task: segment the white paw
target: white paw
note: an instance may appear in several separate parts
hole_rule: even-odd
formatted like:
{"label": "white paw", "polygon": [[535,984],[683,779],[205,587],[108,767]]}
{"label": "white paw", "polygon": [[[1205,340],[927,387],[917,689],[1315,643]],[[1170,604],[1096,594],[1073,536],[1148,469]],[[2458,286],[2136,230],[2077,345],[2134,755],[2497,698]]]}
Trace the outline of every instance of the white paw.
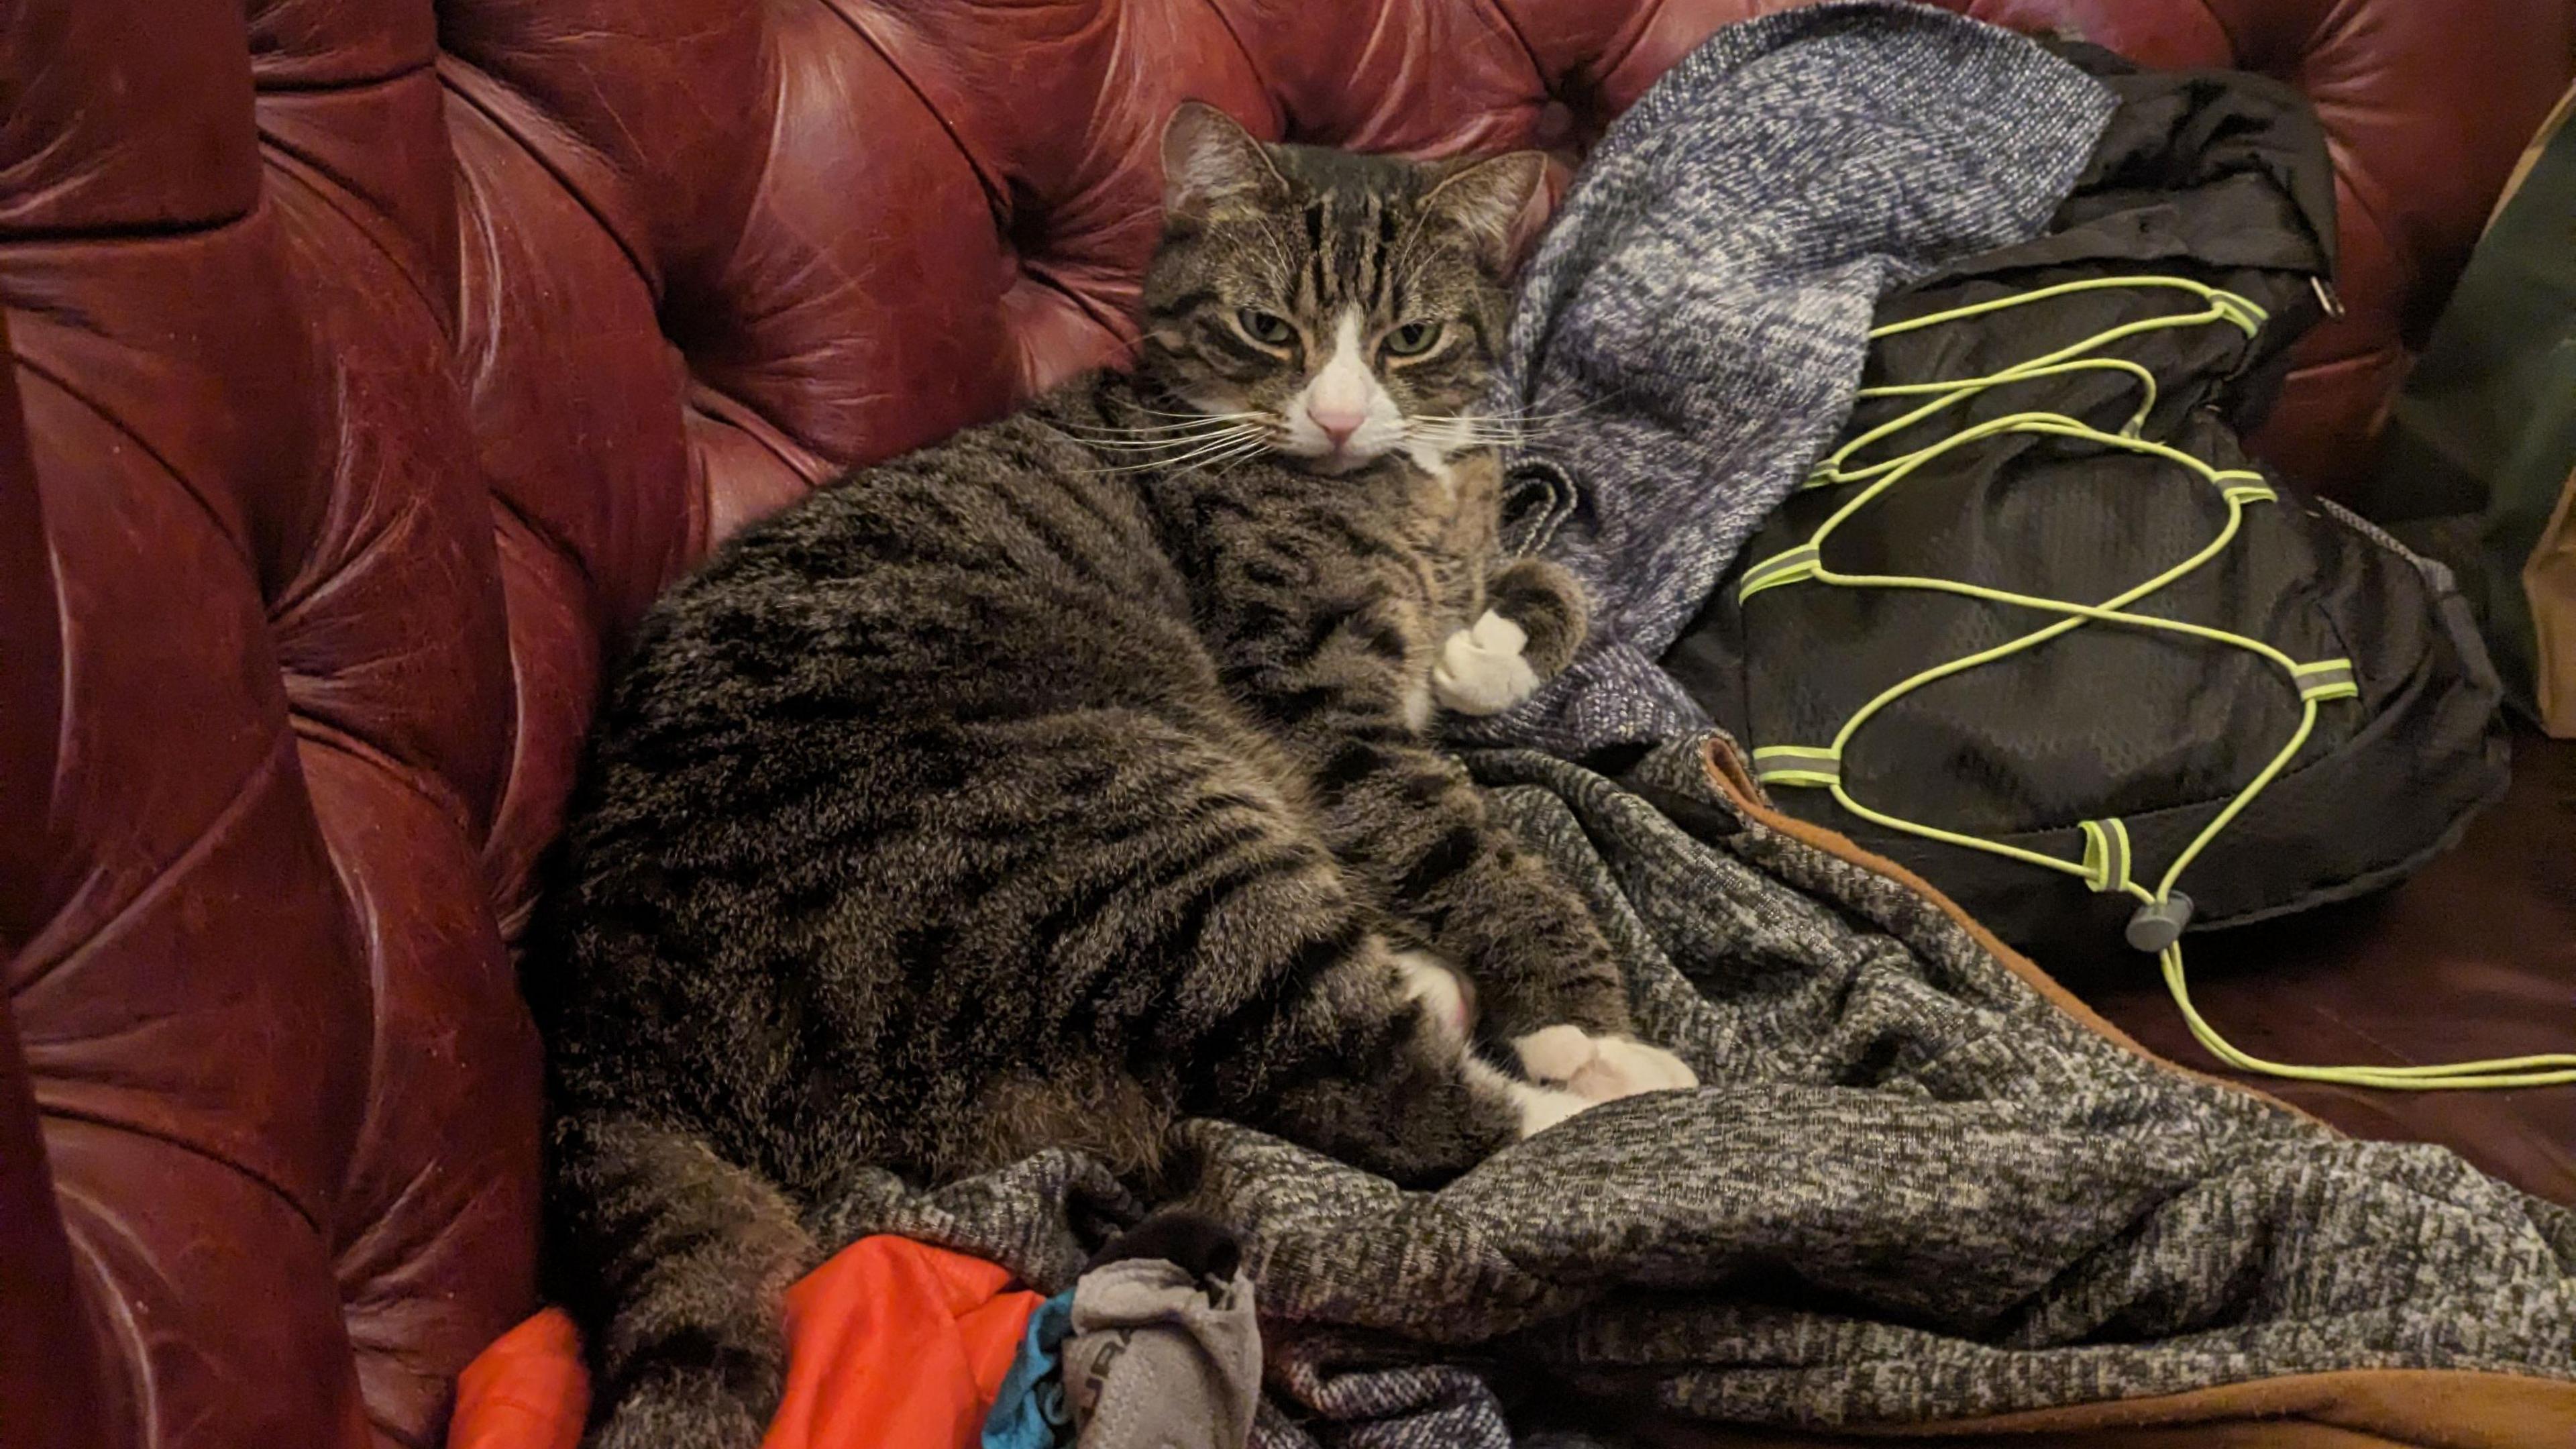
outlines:
{"label": "white paw", "polygon": [[1463,1055],[1462,1065],[1470,1081],[1487,1090],[1499,1093],[1509,1101],[1518,1116],[1520,1139],[1531,1137],[1599,1104],[1570,1092],[1516,1080],[1470,1053]]}
{"label": "white paw", "polygon": [[1473,1011],[1461,978],[1451,967],[1425,951],[1401,951],[1392,954],[1402,974],[1406,998],[1423,1003],[1428,1016],[1452,1042],[1464,1046],[1473,1026]]}
{"label": "white paw", "polygon": [[1556,1024],[1520,1037],[1512,1043],[1526,1073],[1535,1081],[1559,1084],[1569,1081],[1598,1056],[1594,1040],[1580,1028],[1570,1024]]}
{"label": "white paw", "polygon": [[1527,640],[1524,629],[1512,621],[1488,609],[1469,629],[1456,630],[1445,640],[1432,673],[1433,691],[1442,705],[1457,713],[1479,716],[1497,714],[1527,699],[1538,688],[1539,680],[1523,655]]}
{"label": "white paw", "polygon": [[1598,1104],[1569,1092],[1514,1083],[1511,1093],[1520,1112],[1520,1136],[1525,1139],[1551,1128]]}
{"label": "white paw", "polygon": [[1590,1073],[1577,1078],[1574,1090],[1589,1096],[1585,1084],[1589,1082],[1602,1092],[1602,1101],[1652,1091],[1691,1090],[1700,1086],[1695,1072],[1676,1055],[1652,1044],[1625,1037],[1596,1038],[1598,1053]]}
{"label": "white paw", "polygon": [[1518,1038],[1513,1044],[1527,1074],[1545,1086],[1561,1088],[1594,1103],[1647,1092],[1697,1087],[1697,1076],[1679,1059],[1663,1049],[1625,1037],[1593,1036],[1570,1024],[1558,1024]]}

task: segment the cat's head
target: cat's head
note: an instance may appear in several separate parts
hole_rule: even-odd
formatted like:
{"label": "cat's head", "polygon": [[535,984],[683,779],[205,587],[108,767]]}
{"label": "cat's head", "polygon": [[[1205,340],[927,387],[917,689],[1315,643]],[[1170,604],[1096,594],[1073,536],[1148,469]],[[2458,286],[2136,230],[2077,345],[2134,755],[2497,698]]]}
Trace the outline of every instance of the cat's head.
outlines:
{"label": "cat's head", "polygon": [[1495,424],[1477,421],[1510,310],[1506,281],[1519,222],[1544,178],[1544,156],[1524,152],[1473,162],[1423,163],[1292,145],[1265,145],[1215,108],[1187,102],[1172,117],[1163,136],[1166,234],[1144,282],[1140,369],[1164,394],[1202,417],[1211,444],[1229,439],[1228,452],[1256,443],[1320,473],[1346,473],[1392,453],[1442,457],[1495,437]]}

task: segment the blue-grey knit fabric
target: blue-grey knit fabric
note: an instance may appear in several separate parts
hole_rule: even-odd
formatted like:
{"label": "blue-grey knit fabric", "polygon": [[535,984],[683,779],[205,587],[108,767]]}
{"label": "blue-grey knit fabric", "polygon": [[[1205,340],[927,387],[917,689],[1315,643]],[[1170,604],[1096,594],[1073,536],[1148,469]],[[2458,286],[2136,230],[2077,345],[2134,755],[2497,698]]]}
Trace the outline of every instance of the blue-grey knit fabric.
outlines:
{"label": "blue-grey knit fabric", "polygon": [[1589,586],[1595,610],[1592,638],[1576,665],[1519,710],[1459,727],[1461,740],[1524,744],[1569,757],[1606,744],[1672,739],[1707,721],[1655,662],[1696,612],[1757,522],[1794,486],[1847,418],[1880,292],[1941,263],[2035,235],[2073,184],[2114,106],[2105,88],[2024,38],[1937,10],[1871,0],[1792,11],[1724,28],[1667,74],[1615,124],[1591,158],[1529,265],[1504,355],[1499,412],[1530,419],[1531,439],[1507,461],[1517,496],[1541,500],[1515,528],[1515,545],[1564,561]]}

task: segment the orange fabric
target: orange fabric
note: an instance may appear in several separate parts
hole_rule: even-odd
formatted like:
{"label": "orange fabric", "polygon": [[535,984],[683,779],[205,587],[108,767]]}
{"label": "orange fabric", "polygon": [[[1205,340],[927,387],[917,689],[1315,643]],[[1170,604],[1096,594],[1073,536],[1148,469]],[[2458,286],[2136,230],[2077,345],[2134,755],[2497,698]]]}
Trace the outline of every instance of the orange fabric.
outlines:
{"label": "orange fabric", "polygon": [[[790,1358],[786,1389],[762,1449],[963,1449],[978,1442],[984,1418],[1042,1296],[1012,1287],[1009,1272],[991,1263],[897,1237],[877,1236],[854,1243],[794,1285],[785,1301]],[[462,1376],[447,1449],[577,1449],[590,1396],[570,1318],[552,1308],[521,1324],[478,1356]]]}
{"label": "orange fabric", "polygon": [[928,1449],[973,1445],[1041,1295],[1025,1290],[1008,1291],[1011,1275],[995,1264],[899,1238],[880,1236],[860,1240],[794,1286],[786,1300],[791,1354],[786,1392],[762,1449]]}
{"label": "orange fabric", "polygon": [[577,1333],[568,1314],[549,1308],[510,1330],[478,1355],[461,1374],[446,1449],[577,1449],[589,1403],[587,1376],[580,1360]]}

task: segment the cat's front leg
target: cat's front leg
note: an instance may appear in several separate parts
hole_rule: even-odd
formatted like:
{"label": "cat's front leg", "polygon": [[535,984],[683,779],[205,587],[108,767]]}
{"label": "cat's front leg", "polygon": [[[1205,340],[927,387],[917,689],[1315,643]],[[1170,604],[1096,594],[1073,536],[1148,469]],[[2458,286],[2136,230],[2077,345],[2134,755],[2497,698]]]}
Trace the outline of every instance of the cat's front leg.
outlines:
{"label": "cat's front leg", "polygon": [[1585,634],[1589,617],[1580,584],[1562,566],[1539,559],[1519,559],[1506,566],[1488,584],[1488,608],[1476,619],[1444,639],[1432,672],[1433,697],[1454,713],[1481,716],[1496,714],[1519,704],[1570,663]]}
{"label": "cat's front leg", "polygon": [[[1434,1021],[1469,1030],[1495,1057],[1518,1063],[1532,1080],[1591,1101],[1691,1084],[1690,1068],[1635,1036],[1621,972],[1583,901],[1486,810],[1485,797],[1461,763],[1427,744],[1407,706],[1407,689],[1422,680],[1402,647],[1403,631],[1368,607],[1331,607],[1332,627],[1282,613],[1276,636],[1240,645],[1247,660],[1229,670],[1238,700],[1267,725],[1270,742],[1301,762],[1329,846],[1374,901],[1401,923],[1403,991]],[[1515,587],[1562,572],[1545,566],[1497,581]],[[1571,655],[1571,644],[1551,635],[1558,655]]]}
{"label": "cat's front leg", "polygon": [[1519,1065],[1530,1081],[1592,1102],[1696,1084],[1690,1068],[1664,1050],[1637,1039],[1617,963],[1582,899],[1487,812],[1484,795],[1457,761],[1417,742],[1391,739],[1391,731],[1366,739],[1344,739],[1319,771],[1334,850],[1423,944],[1398,956],[1407,991],[1438,1022],[1471,1023],[1472,1036]]}
{"label": "cat's front leg", "polygon": [[[1645,1092],[1696,1087],[1696,1075],[1673,1054],[1623,1033],[1591,1030],[1568,1022],[1556,1022],[1508,1039],[1508,1047],[1528,1081],[1586,1102],[1604,1102]],[[1478,999],[1471,979],[1429,951],[1411,950],[1397,953],[1406,995],[1420,1004],[1428,1018],[1463,1044],[1477,1036]]]}

